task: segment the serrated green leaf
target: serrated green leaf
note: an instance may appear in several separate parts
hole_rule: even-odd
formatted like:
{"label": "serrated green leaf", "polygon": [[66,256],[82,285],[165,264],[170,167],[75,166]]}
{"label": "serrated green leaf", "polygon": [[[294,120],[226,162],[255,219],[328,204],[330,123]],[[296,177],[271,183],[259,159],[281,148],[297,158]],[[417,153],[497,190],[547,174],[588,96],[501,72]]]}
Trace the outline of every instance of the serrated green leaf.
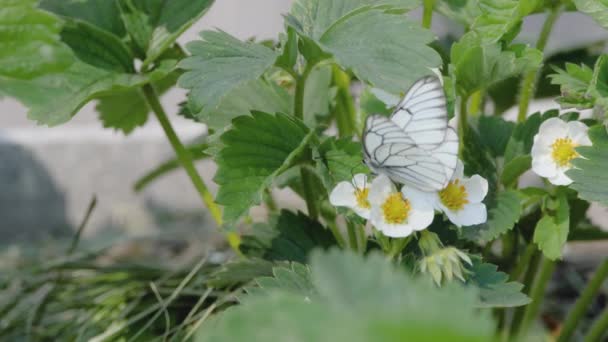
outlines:
{"label": "serrated green leaf", "polygon": [[[58,18],[36,8],[36,1],[30,0],[19,1],[7,0],[0,0],[0,59],[0,78],[15,78],[30,79],[47,73],[60,72],[70,66],[74,62],[74,58],[68,47],[60,42],[60,32],[63,24]],[[6,91],[0,87],[7,96],[11,94]]]}
{"label": "serrated green leaf", "polygon": [[593,105],[593,100],[587,93],[588,88],[593,76],[593,70],[584,64],[580,66],[570,63],[565,63],[565,69],[555,68],[554,69],[556,73],[549,75],[552,84],[560,86],[561,95],[557,100],[563,108],[576,108],[580,109],[591,108]]}
{"label": "serrated green leaf", "polygon": [[516,282],[508,282],[509,278],[507,274],[499,271],[497,266],[492,264],[482,262],[480,257],[473,258],[473,264],[470,269],[472,275],[467,279],[467,283],[475,286],[480,289],[480,307],[490,308],[497,307],[513,307],[525,305],[531,301],[530,298],[521,292],[523,285]]}
{"label": "serrated green leaf", "polygon": [[334,250],[324,254],[320,252],[313,254],[311,267],[313,284],[319,295],[304,299],[301,295],[286,293],[280,290],[272,291],[264,296],[254,296],[243,304],[225,312],[212,324],[207,324],[198,331],[197,341],[284,340],[297,342],[312,341],[438,341],[465,342],[491,340],[493,327],[489,313],[476,311],[476,293],[471,289],[453,286],[440,289],[421,279],[414,279],[394,267],[382,256],[375,254],[367,258]]}
{"label": "serrated green leaf", "polygon": [[173,0],[169,1],[153,0],[119,0],[122,17],[128,32],[144,54],[143,67],[149,65],[159,57],[167,49],[174,44],[178,37],[201,17],[205,14],[214,2],[213,0]]}
{"label": "serrated green leaf", "polygon": [[125,29],[120,16],[120,12],[115,1],[101,0],[40,0],[39,7],[56,14],[65,17],[82,20],[113,34],[121,38],[125,36]]}
{"label": "serrated green leaf", "polygon": [[[379,1],[351,0],[302,0],[295,3],[286,22],[303,37],[308,48],[303,51],[315,50],[309,45],[316,45],[323,51],[333,56],[341,67],[352,70],[358,78],[385,90],[398,94],[402,92],[416,80],[430,73],[429,68],[438,67],[441,63],[440,56],[427,45],[435,38],[431,32],[410,21],[400,14],[403,10],[412,8],[416,1],[394,0]],[[318,56],[318,52],[308,52],[309,55]]]}
{"label": "serrated green leaf", "polygon": [[507,145],[505,152],[505,163],[507,164],[515,158],[522,155],[530,155],[534,137],[538,132],[540,125],[546,120],[552,117],[556,117],[560,112],[556,110],[550,110],[541,115],[540,113],[536,113],[528,117],[525,122],[517,124]]}
{"label": "serrated green leaf", "polygon": [[478,1],[449,0],[438,0],[436,4],[436,10],[443,15],[459,23],[468,29],[472,25],[476,18],[481,15],[481,10],[478,5]]}
{"label": "serrated green leaf", "polygon": [[469,129],[466,129],[464,138],[462,142],[463,148],[462,159],[465,166],[465,174],[470,175],[478,174],[485,178],[488,182],[490,187],[490,193],[494,192],[496,183],[496,164],[492,156],[490,148],[486,145],[482,143],[480,136],[473,128],[469,126]]}
{"label": "serrated green leaf", "polygon": [[330,66],[324,66],[314,69],[308,77],[304,91],[304,122],[310,127],[316,127],[318,122],[321,122],[330,115],[330,103],[333,98],[332,93],[336,92],[331,90],[332,76],[332,71]]}
{"label": "serrated green leaf", "polygon": [[260,78],[267,69],[274,64],[278,56],[276,52],[262,45],[249,42],[242,42],[224,32],[205,31],[200,34],[202,41],[195,41],[188,43],[187,48],[192,55],[181,62],[179,66],[187,71],[180,77],[178,82],[180,86],[190,90],[189,99],[189,107],[195,113],[203,111],[210,113],[217,110],[223,99],[232,91],[244,83]]}
{"label": "serrated green leaf", "polygon": [[535,49],[519,45],[511,47],[507,50],[503,50],[500,43],[483,43],[482,36],[475,32],[469,32],[453,45],[451,51],[451,72],[455,79],[459,93],[468,95],[480,89],[485,89],[498,82],[509,78],[538,68],[542,62],[543,56],[541,52]]}
{"label": "serrated green leaf", "polygon": [[276,113],[291,114],[293,110],[293,96],[281,87],[269,81],[260,79],[247,82],[238,86],[228,94],[220,104],[216,110],[193,113],[196,119],[205,123],[209,128],[219,132],[222,132],[228,128],[233,119],[240,116],[249,115],[251,111],[258,111],[270,113]]}
{"label": "serrated green leaf", "polygon": [[496,198],[489,206],[487,222],[483,224],[469,227],[463,227],[462,232],[463,236],[467,239],[475,241],[490,241],[512,229],[519,220],[521,215],[521,206],[519,193],[513,190],[508,190],[498,194]]}
{"label": "serrated green leaf", "polygon": [[119,73],[134,73],[133,57],[127,46],[116,36],[98,28],[84,21],[70,20],[65,23],[61,33],[61,40],[70,47],[78,59],[85,63],[98,68]]}
{"label": "serrated green leaf", "polygon": [[511,122],[506,121],[500,117],[492,116],[480,116],[478,124],[478,130],[481,142],[484,146],[488,147],[493,157],[498,157],[503,156],[508,142],[512,134],[515,124]]}
{"label": "serrated green leaf", "polygon": [[570,187],[579,192],[579,197],[588,201],[596,201],[608,206],[608,175],[605,173],[608,168],[608,156],[606,152],[608,149],[608,135],[604,126],[594,126],[589,131],[589,136],[592,142],[593,146],[583,146],[576,148],[581,157],[572,161],[574,167],[566,173],[574,182]]}
{"label": "serrated green leaf", "polygon": [[[542,4],[542,0],[479,0],[478,4],[482,15],[476,16],[471,29],[476,32],[481,36],[484,43],[494,43],[509,35],[507,42],[510,42],[517,34],[523,18],[529,14]],[[515,33],[511,32],[515,29]]]}
{"label": "serrated green leaf", "polygon": [[345,181],[351,181],[354,175],[360,173],[369,173],[369,169],[362,163],[362,151],[360,142],[356,142],[348,138],[343,138],[339,139],[331,137],[326,139],[318,148],[315,158],[317,169],[322,181],[328,192],[331,192],[334,187],[340,182]]}
{"label": "serrated green leaf", "polygon": [[253,292],[257,295],[267,295],[272,292],[278,290],[307,298],[312,298],[315,294],[315,290],[311,280],[311,274],[309,266],[295,262],[288,265],[274,267],[272,271],[273,275],[254,279],[254,281],[258,286],[255,288],[250,287],[244,289],[249,293]]}
{"label": "serrated green leaf", "polygon": [[546,257],[552,260],[555,260],[561,258],[563,248],[567,240],[569,232],[569,207],[567,199],[565,195],[560,195],[557,200],[555,212],[545,214],[537,224],[535,228],[533,240]]}
{"label": "serrated green leaf", "polygon": [[608,28],[608,5],[605,1],[599,0],[572,0],[578,10],[590,16],[600,25],[605,28]]}
{"label": "serrated green leaf", "polygon": [[303,123],[291,117],[281,114],[273,115],[260,112],[253,112],[251,116],[244,116],[234,119],[230,130],[222,135],[221,140],[224,146],[216,159],[219,167],[215,180],[220,187],[216,200],[218,204],[224,205],[224,217],[226,221],[233,222],[248,212],[249,208],[260,203],[262,198],[262,191],[271,184],[275,176],[291,167],[297,158],[307,146],[313,134]]}
{"label": "serrated green leaf", "polygon": [[516,157],[505,164],[501,176],[501,183],[506,187],[510,187],[514,185],[521,175],[531,168],[532,159],[530,155],[522,155]]}
{"label": "serrated green leaf", "polygon": [[279,215],[273,215],[267,224],[258,224],[254,225],[252,234],[243,236],[240,249],[245,255],[262,258],[273,261],[290,261],[302,263],[307,263],[309,254],[314,248],[328,248],[336,244],[336,242],[332,234],[318,222],[299,212],[296,214],[286,210],[282,210]]}

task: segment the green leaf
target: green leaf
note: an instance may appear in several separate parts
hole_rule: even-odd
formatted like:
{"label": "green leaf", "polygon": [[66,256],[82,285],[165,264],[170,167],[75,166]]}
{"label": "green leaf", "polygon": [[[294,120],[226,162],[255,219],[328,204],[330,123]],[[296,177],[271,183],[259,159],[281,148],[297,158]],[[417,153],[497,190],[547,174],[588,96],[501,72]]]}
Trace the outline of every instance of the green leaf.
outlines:
{"label": "green leaf", "polygon": [[249,287],[245,288],[247,293],[257,295],[268,294],[278,290],[290,293],[307,298],[311,298],[316,294],[311,279],[311,274],[309,266],[294,262],[287,265],[274,267],[272,270],[273,275],[254,279],[257,287]]}
{"label": "green leaf", "polygon": [[318,148],[315,155],[316,167],[323,183],[329,193],[339,182],[346,181],[351,181],[354,175],[360,173],[369,173],[368,168],[362,163],[362,148],[360,142],[356,142],[349,138],[341,138],[339,139],[332,137],[325,139]]}
{"label": "green leaf", "polygon": [[483,224],[469,227],[462,228],[463,237],[470,240],[477,241],[490,241],[511,230],[518,221],[521,215],[521,210],[520,197],[518,192],[511,190],[507,190],[499,193],[489,206],[487,222]]}
{"label": "green leaf", "polygon": [[480,89],[485,89],[498,82],[509,78],[538,68],[542,62],[542,53],[535,49],[522,46],[513,46],[507,50],[503,50],[500,43],[483,43],[482,37],[475,32],[468,32],[459,41],[452,46],[451,55],[451,72],[454,76],[460,93],[468,95]]}
{"label": "green leaf", "polygon": [[525,122],[517,124],[506,147],[505,154],[505,164],[507,164],[511,161],[519,156],[530,154],[533,143],[534,136],[537,134],[541,123],[550,118],[555,117],[559,114],[559,110],[550,110],[541,115],[540,113],[536,113],[528,117]]}
{"label": "green leaf", "polygon": [[507,42],[509,42],[518,34],[523,18],[529,14],[542,4],[542,0],[479,0],[478,3],[481,11],[481,15],[477,16],[474,21],[471,29],[476,32],[481,36],[484,43],[494,43],[508,36]]}
{"label": "green leaf", "polygon": [[461,24],[466,28],[468,28],[472,25],[476,18],[481,15],[481,10],[477,1],[449,0],[438,0],[436,4],[436,10],[443,15]]}
{"label": "green leaf", "polygon": [[[416,80],[431,72],[429,68],[437,67],[442,63],[439,55],[431,48],[426,45],[435,39],[431,32],[410,21],[401,14],[403,10],[412,8],[416,1],[387,1],[343,0],[301,0],[296,2],[287,18],[287,23],[298,31],[299,35],[306,38],[308,44],[316,43],[320,49],[334,57],[339,65],[347,69],[351,69],[358,78],[387,91],[398,94],[402,92]],[[395,9],[401,9],[395,13]]]}
{"label": "green leaf", "polygon": [[101,0],[41,0],[39,6],[41,8],[61,16],[81,20],[89,23],[97,27],[115,35],[121,38],[125,36],[126,32],[121,18],[119,9],[115,1]]}
{"label": "green leaf", "polygon": [[223,99],[233,90],[247,82],[260,78],[269,67],[273,65],[278,56],[274,51],[262,45],[249,42],[242,42],[224,32],[217,32],[207,31],[201,33],[202,41],[195,41],[188,43],[187,48],[193,56],[184,59],[178,66],[186,71],[180,78],[178,82],[180,86],[190,90],[189,99],[189,107],[195,113],[203,111],[208,113],[217,110]]}
{"label": "green leaf", "polygon": [[[99,118],[105,128],[112,128],[122,132],[126,135],[130,134],[135,128],[142,126],[146,123],[149,115],[150,109],[146,100],[140,89],[129,89],[100,97],[95,108],[99,114]],[[179,72],[172,72],[166,77],[151,84],[155,89],[157,94],[161,95],[165,93],[176,84]]]}
{"label": "green leaf", "polygon": [[554,69],[556,73],[549,75],[552,84],[560,86],[561,95],[557,100],[563,108],[575,108],[582,109],[591,108],[593,105],[593,100],[587,93],[588,88],[593,76],[593,69],[584,64],[580,66],[570,63],[565,63],[565,69],[555,68]]}
{"label": "green leaf", "polygon": [[493,324],[488,312],[478,312],[475,307],[477,299],[475,291],[458,286],[450,286],[440,289],[421,279],[414,279],[394,267],[382,256],[374,254],[366,258],[347,252],[333,250],[327,253],[318,252],[313,254],[311,266],[313,284],[317,294],[305,299],[300,295],[276,289],[250,298],[241,305],[225,312],[213,322],[199,329],[196,341],[284,340],[289,341],[434,341],[490,341],[493,334]]}
{"label": "green leaf", "polygon": [[537,224],[534,233],[533,241],[537,244],[539,248],[548,259],[555,260],[561,258],[563,248],[567,240],[569,231],[569,207],[567,199],[565,195],[561,195],[556,199],[556,204],[555,212],[546,213]]}
{"label": "green leaf", "polygon": [[490,193],[494,193],[496,182],[496,164],[489,147],[482,142],[479,134],[473,128],[469,126],[469,129],[466,129],[464,138],[462,142],[463,148],[462,159],[465,166],[465,174],[469,175],[478,174],[485,178],[488,182],[490,187]]}
{"label": "green leaf", "polygon": [[276,113],[291,114],[293,109],[293,96],[284,89],[272,82],[260,79],[247,82],[239,86],[230,92],[219,105],[217,109],[209,112],[203,111],[195,114],[197,120],[204,122],[209,128],[219,132],[222,132],[230,127],[230,124],[233,119],[240,116],[249,115],[251,111],[258,111],[270,113]]}
{"label": "green leaf", "polygon": [[276,65],[287,70],[293,70],[293,68],[296,64],[298,55],[298,41],[296,31],[292,28],[287,28],[287,34],[281,34],[280,38],[281,44],[282,54],[276,59]]}
{"label": "green leaf", "polygon": [[[5,77],[29,79],[52,72],[60,72],[68,68],[75,59],[69,49],[61,43],[59,34],[62,27],[62,22],[46,12],[36,9],[36,1],[32,0],[0,0],[0,53],[0,85]],[[1,88],[6,96],[11,94]]]}
{"label": "green leaf", "polygon": [[514,186],[516,182],[520,176],[531,168],[532,157],[529,155],[520,155],[506,163],[503,169],[501,176],[501,182],[505,187],[509,187]]}
{"label": "green leaf", "polygon": [[219,168],[215,178],[216,183],[220,186],[216,200],[218,204],[224,205],[224,217],[226,221],[232,222],[248,212],[250,207],[259,204],[262,198],[262,191],[272,183],[274,177],[291,167],[306,147],[313,135],[303,123],[291,117],[282,114],[272,115],[260,112],[253,112],[251,116],[236,117],[233,121],[232,128],[221,136],[221,140],[224,146],[217,158]]}
{"label": "green leaf", "polygon": [[572,161],[574,167],[566,173],[574,182],[570,187],[579,192],[579,197],[588,201],[593,201],[608,205],[608,176],[605,171],[608,169],[608,156],[606,152],[608,149],[608,135],[604,126],[594,126],[589,131],[589,136],[592,142],[593,146],[582,146],[577,148],[580,157]]}
{"label": "green leaf", "polygon": [[273,263],[265,260],[253,258],[249,258],[245,259],[239,259],[228,262],[222,265],[220,269],[209,276],[209,280],[207,281],[207,285],[217,288],[230,287],[237,285],[242,285],[248,283],[255,278],[267,276],[272,276]]}
{"label": "green leaf", "polygon": [[128,32],[144,53],[145,58],[143,62],[144,67],[149,65],[159,57],[167,49],[174,44],[178,37],[200,18],[204,15],[214,2],[213,0],[173,0],[169,1],[157,0],[119,0],[122,16]]}
{"label": "green leaf", "polygon": [[513,307],[525,305],[530,302],[530,298],[521,292],[523,285],[517,282],[508,282],[509,276],[506,274],[497,270],[498,266],[487,263],[483,263],[479,257],[472,257],[473,264],[470,269],[472,275],[467,279],[467,283],[475,286],[480,289],[480,306],[485,308],[504,307]]}
{"label": "green leaf", "polygon": [[605,28],[608,28],[608,5],[605,1],[599,0],[573,0],[575,5],[578,10],[590,16],[600,25]]}
{"label": "green leaf", "polygon": [[[149,74],[141,75],[128,74],[120,71],[131,71],[129,51],[115,36],[82,21],[70,21],[64,26],[50,15],[33,8],[29,2],[19,2],[18,6],[7,4],[0,12],[0,26],[7,29],[7,42],[15,46],[34,47],[46,53],[34,60],[28,55],[23,55],[28,49],[6,49],[9,59],[20,59],[21,63],[10,62],[20,67],[6,71],[0,68],[0,88],[5,95],[14,97],[30,109],[28,116],[40,124],[55,125],[66,122],[85,104],[93,98],[116,91],[125,91],[160,79],[173,69],[175,63],[165,62]],[[29,27],[36,22],[46,26],[46,35],[37,34],[44,26]],[[13,35],[23,30],[32,31],[31,35]],[[61,42],[56,34],[61,27]],[[66,44],[73,46],[75,50],[71,52]]]}
{"label": "green leaf", "polygon": [[332,234],[318,222],[299,212],[296,214],[286,210],[282,210],[279,215],[272,215],[268,223],[254,225],[252,229],[252,234],[243,236],[240,249],[243,253],[249,257],[257,257],[273,261],[290,261],[302,263],[307,263],[309,254],[314,248],[328,248],[336,244],[336,242]]}
{"label": "green leaf", "polygon": [[511,122],[507,122],[503,118],[494,116],[480,116],[478,124],[478,130],[481,143],[487,147],[488,147],[493,157],[498,157],[503,156],[508,142],[512,134],[515,124]]}

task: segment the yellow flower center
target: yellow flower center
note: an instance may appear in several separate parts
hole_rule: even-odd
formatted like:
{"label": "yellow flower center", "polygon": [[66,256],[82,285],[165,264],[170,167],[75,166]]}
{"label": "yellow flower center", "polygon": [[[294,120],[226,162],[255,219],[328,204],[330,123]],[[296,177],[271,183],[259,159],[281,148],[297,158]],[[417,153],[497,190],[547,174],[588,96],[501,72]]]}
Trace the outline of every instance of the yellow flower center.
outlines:
{"label": "yellow flower center", "polygon": [[389,195],[382,205],[382,209],[385,221],[390,224],[400,224],[404,223],[407,219],[411,208],[410,202],[402,197],[401,193],[396,192]]}
{"label": "yellow flower center", "polygon": [[570,161],[578,156],[578,154],[574,148],[578,146],[569,138],[560,138],[555,140],[553,144],[551,145],[552,149],[551,155],[556,164],[561,167],[565,167],[570,165]]}
{"label": "yellow flower center", "polygon": [[361,208],[369,209],[371,206],[368,200],[369,188],[365,187],[367,188],[360,189],[356,188],[355,194],[357,205]]}
{"label": "yellow flower center", "polygon": [[468,194],[465,189],[464,185],[460,184],[460,180],[456,179],[455,181],[449,183],[444,189],[439,192],[440,199],[444,206],[453,211],[458,211],[463,209],[465,205],[469,203],[468,198]]}

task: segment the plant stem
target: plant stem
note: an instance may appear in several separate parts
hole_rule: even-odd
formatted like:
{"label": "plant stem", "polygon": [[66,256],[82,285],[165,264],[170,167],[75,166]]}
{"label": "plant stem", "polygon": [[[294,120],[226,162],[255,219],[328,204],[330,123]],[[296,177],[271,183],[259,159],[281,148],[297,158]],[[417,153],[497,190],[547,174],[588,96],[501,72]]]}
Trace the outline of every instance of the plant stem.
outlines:
{"label": "plant stem", "polygon": [[[540,258],[540,252],[537,250],[535,245],[531,243],[532,249],[531,247],[532,252],[529,259],[529,262],[524,265],[522,272],[525,270],[525,274],[523,280],[524,288],[523,290],[525,294],[529,296],[531,292],[532,284],[537,271]],[[522,323],[523,318],[526,307],[522,306],[516,308],[511,322],[510,331],[510,336],[515,336],[519,330]],[[512,278],[515,280],[516,278]]]}
{"label": "plant stem", "polygon": [[393,259],[400,254],[407,246],[413,237],[411,236],[404,238],[397,238],[392,240],[391,243],[391,249],[388,255],[390,259]]}
{"label": "plant stem", "polygon": [[608,259],[605,259],[597,269],[594,275],[583,291],[565,320],[559,337],[558,342],[562,342],[569,341],[575,330],[579,322],[588,309],[591,302],[596,295],[604,281],[608,275]]}
{"label": "plant stem", "polygon": [[307,208],[308,214],[312,218],[316,219],[319,217],[319,213],[320,209],[318,205],[319,204],[316,199],[316,195],[313,188],[314,180],[313,181],[314,174],[306,167],[304,166],[300,168],[300,175],[301,177],[305,200]]}
{"label": "plant stem", "polygon": [[[518,118],[518,122],[522,122],[526,120],[530,100],[533,98],[540,69],[530,71],[525,74],[521,85],[520,94]],[[536,46],[537,49],[543,52],[545,48],[554,25],[562,10],[562,6],[560,5],[551,9],[544,23],[538,40]]]}
{"label": "plant stem", "polygon": [[424,0],[423,11],[422,26],[425,28],[430,29],[432,25],[432,19],[435,0]]}
{"label": "plant stem", "polygon": [[303,72],[296,80],[295,96],[294,105],[294,115],[301,120],[305,119],[304,118],[304,99],[306,82],[310,74],[314,68],[314,64],[307,64]]}
{"label": "plant stem", "polygon": [[519,333],[525,333],[536,318],[545,294],[546,287],[553,273],[555,266],[555,262],[550,260],[543,256],[541,261],[539,273],[537,275],[530,293],[532,301],[525,309],[521,326]]}
{"label": "plant stem", "polygon": [[529,265],[537,249],[534,243],[530,243],[526,248],[523,255],[522,254],[518,263],[511,273],[511,277],[510,277],[512,281],[518,281],[528,265]]}
{"label": "plant stem", "polygon": [[470,97],[470,102],[468,108],[468,113],[475,117],[482,113],[482,109],[483,101],[485,93],[482,88],[472,94]]}
{"label": "plant stem", "polygon": [[466,134],[466,130],[468,126],[467,109],[468,111],[467,105],[469,97],[464,95],[460,97],[460,109],[458,115],[458,135],[460,143],[459,145],[460,151],[459,151],[462,158],[463,145],[464,146],[463,142]]}
{"label": "plant stem", "polygon": [[608,308],[605,308],[603,312],[600,317],[595,320],[590,329],[588,333],[584,338],[584,342],[599,342],[608,330]]}
{"label": "plant stem", "polygon": [[356,226],[352,223],[347,221],[346,223],[350,246],[353,251],[358,251],[359,249],[358,239],[357,235]]}
{"label": "plant stem", "polygon": [[206,185],[198,173],[194,165],[189,151],[184,146],[179,139],[170,122],[165,112],[153,87],[148,84],[143,87],[143,93],[150,107],[155,114],[163,129],[169,141],[175,152],[180,163],[185,170],[199,194],[218,226],[222,225],[221,211],[219,207],[214,201],[213,197]]}
{"label": "plant stem", "polygon": [[338,67],[335,64],[332,68],[333,80],[334,85],[337,87],[336,102],[336,108],[335,112],[339,135],[341,137],[351,136],[356,133],[358,133],[356,122],[356,111],[350,89],[351,79],[349,75]]}
{"label": "plant stem", "polygon": [[336,241],[341,248],[345,248],[346,247],[346,243],[344,239],[342,234],[334,221],[328,221],[327,224],[332,234],[336,240]]}

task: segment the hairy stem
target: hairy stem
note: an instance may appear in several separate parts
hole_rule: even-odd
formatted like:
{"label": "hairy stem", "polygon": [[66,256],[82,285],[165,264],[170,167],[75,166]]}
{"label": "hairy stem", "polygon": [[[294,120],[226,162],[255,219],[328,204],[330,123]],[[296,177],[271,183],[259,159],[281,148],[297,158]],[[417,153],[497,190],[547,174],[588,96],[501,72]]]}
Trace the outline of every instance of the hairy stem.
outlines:
{"label": "hairy stem", "polygon": [[550,260],[545,257],[542,257],[539,272],[534,281],[530,294],[532,300],[531,303],[526,306],[523,317],[519,333],[525,333],[537,317],[538,312],[542,303],[547,285],[553,273],[555,266],[555,262]]}
{"label": "hairy stem", "polygon": [[[521,271],[525,270],[523,281],[524,287],[523,292],[530,296],[533,281],[538,269],[538,265],[540,260],[540,253],[534,244],[530,243],[531,249],[531,254],[528,260]],[[515,336],[519,330],[522,323],[524,314],[526,307],[521,305],[520,307],[516,308],[511,322],[510,331],[509,335]],[[519,278],[519,277],[513,279],[515,280]]]}
{"label": "hairy stem", "polygon": [[311,73],[314,68],[314,64],[307,64],[304,70],[300,76],[296,78],[295,98],[294,103],[294,115],[301,120],[305,119],[304,118],[304,99],[306,82]]}
{"label": "hairy stem", "polygon": [[[533,98],[540,69],[530,71],[525,74],[521,85],[520,92],[518,122],[522,122],[526,119],[530,101]],[[557,6],[552,8],[547,17],[544,23],[538,40],[536,46],[537,49],[543,52],[546,46],[549,37],[556,21],[562,10],[562,6]]]}
{"label": "hairy stem", "polygon": [[468,122],[467,113],[468,109],[467,107],[469,96],[460,96],[460,109],[458,115],[458,135],[460,143],[459,145],[460,151],[460,155],[462,158],[463,146],[464,146],[463,142],[466,134],[466,130],[468,127]]}
{"label": "hairy stem", "polygon": [[337,244],[342,248],[346,248],[346,243],[343,236],[335,222],[336,221],[331,220],[327,222],[327,224],[329,229],[336,240]]}
{"label": "hairy stem", "polygon": [[214,199],[203,180],[198,173],[194,165],[192,157],[188,149],[184,147],[173,128],[164,110],[154,89],[150,84],[143,87],[143,92],[147,102],[159,121],[169,141],[177,156],[178,160],[191,180],[195,188],[214,219],[218,226],[222,226],[222,216],[220,208],[214,201]]}
{"label": "hairy stem", "polygon": [[584,338],[584,342],[598,342],[602,341],[602,337],[605,335],[608,330],[608,306],[599,317],[593,323],[588,333]]}
{"label": "hairy stem", "polygon": [[422,25],[425,28],[430,29],[432,25],[432,21],[433,11],[435,3],[435,0],[424,0],[423,8],[423,12]]}
{"label": "hairy stem", "polygon": [[347,221],[346,223],[350,246],[353,251],[357,251],[360,249],[359,248],[357,229],[356,225],[352,223]]}
{"label": "hairy stem", "polygon": [[561,331],[558,342],[562,342],[569,341],[582,317],[583,317],[590,306],[591,302],[596,296],[604,281],[608,276],[608,258],[602,262],[576,302],[574,306],[568,315]]}
{"label": "hairy stem", "polygon": [[470,97],[470,102],[468,108],[469,108],[468,113],[475,117],[482,113],[482,109],[483,101],[485,94],[484,90],[480,89],[472,94]]}
{"label": "hairy stem", "polygon": [[351,136],[358,132],[356,122],[356,111],[353,97],[352,97],[350,88],[351,80],[349,75],[338,67],[335,64],[332,68],[333,78],[334,85],[337,87],[336,102],[336,110],[335,112],[339,135],[342,137]]}

